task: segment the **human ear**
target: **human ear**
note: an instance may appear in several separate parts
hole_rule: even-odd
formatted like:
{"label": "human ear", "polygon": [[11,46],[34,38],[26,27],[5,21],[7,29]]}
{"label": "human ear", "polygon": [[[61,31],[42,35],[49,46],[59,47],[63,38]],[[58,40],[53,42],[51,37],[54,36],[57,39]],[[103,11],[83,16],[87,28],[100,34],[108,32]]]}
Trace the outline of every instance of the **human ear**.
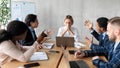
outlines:
{"label": "human ear", "polygon": [[116,29],[114,30],[116,35],[120,35],[120,29]]}

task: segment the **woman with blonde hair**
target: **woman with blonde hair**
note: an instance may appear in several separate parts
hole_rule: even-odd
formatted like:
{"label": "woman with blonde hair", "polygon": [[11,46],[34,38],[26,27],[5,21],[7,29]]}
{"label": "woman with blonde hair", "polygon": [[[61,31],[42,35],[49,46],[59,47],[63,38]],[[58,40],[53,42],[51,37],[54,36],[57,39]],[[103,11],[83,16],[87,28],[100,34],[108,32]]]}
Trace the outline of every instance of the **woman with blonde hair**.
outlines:
{"label": "woman with blonde hair", "polygon": [[68,37],[74,37],[75,39],[75,41],[79,41],[79,35],[78,31],[75,27],[71,26],[74,24],[74,21],[71,15],[66,15],[66,19],[65,17],[64,22],[65,26],[59,28],[57,36]]}

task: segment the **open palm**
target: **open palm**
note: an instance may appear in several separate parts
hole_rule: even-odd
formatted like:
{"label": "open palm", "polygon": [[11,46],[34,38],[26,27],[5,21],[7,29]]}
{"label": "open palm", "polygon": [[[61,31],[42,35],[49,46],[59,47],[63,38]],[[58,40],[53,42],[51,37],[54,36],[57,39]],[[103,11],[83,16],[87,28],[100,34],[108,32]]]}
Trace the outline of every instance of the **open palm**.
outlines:
{"label": "open palm", "polygon": [[91,30],[93,26],[93,23],[92,23],[88,20],[85,21],[85,26],[89,29]]}

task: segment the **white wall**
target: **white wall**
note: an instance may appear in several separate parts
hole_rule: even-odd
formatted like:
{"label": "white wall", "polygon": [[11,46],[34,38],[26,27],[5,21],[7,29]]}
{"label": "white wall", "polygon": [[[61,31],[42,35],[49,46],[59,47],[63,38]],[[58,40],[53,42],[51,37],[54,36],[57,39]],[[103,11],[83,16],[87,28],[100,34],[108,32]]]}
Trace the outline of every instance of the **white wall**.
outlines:
{"label": "white wall", "polygon": [[42,30],[50,28],[54,28],[55,32],[53,36],[52,35],[53,39],[54,39],[54,38],[57,33],[58,28],[62,26],[63,24],[64,26],[63,21],[66,15],[69,14],[73,16],[74,20],[74,25],[72,26],[76,26],[74,27],[78,28],[80,34],[81,40],[84,40],[84,36],[86,35],[90,36],[89,31],[84,25],[84,23],[85,19],[89,19],[93,22],[95,23],[95,22],[97,18],[102,16],[110,18],[115,16],[119,16],[120,14],[120,7],[119,9],[120,5],[120,0],[11,0],[14,1],[23,1],[34,2],[36,5],[36,14],[38,15],[39,23],[40,23],[38,28],[37,29],[37,34],[39,34]]}

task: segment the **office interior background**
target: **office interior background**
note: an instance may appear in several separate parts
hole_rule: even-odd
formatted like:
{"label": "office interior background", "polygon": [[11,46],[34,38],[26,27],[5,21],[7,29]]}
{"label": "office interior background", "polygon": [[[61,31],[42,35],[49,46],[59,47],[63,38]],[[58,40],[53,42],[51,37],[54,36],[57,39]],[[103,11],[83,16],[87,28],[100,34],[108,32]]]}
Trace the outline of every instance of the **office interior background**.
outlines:
{"label": "office interior background", "polygon": [[37,35],[41,33],[44,29],[50,29],[54,30],[54,32],[52,36],[50,37],[53,39],[55,39],[56,34],[57,36],[57,32],[59,28],[59,27],[64,26],[64,19],[66,15],[72,15],[74,20],[74,24],[73,26],[77,28],[79,31],[80,37],[81,39],[79,40],[84,41],[85,39],[83,38],[87,35],[89,37],[91,37],[89,30],[85,27],[84,22],[87,19],[89,19],[92,23],[93,21],[94,27],[95,28],[96,19],[100,17],[104,17],[111,18],[115,16],[120,16],[120,0],[10,0],[12,1],[16,1],[31,2],[35,3],[35,14],[38,16],[39,24],[38,28],[36,29]]}

